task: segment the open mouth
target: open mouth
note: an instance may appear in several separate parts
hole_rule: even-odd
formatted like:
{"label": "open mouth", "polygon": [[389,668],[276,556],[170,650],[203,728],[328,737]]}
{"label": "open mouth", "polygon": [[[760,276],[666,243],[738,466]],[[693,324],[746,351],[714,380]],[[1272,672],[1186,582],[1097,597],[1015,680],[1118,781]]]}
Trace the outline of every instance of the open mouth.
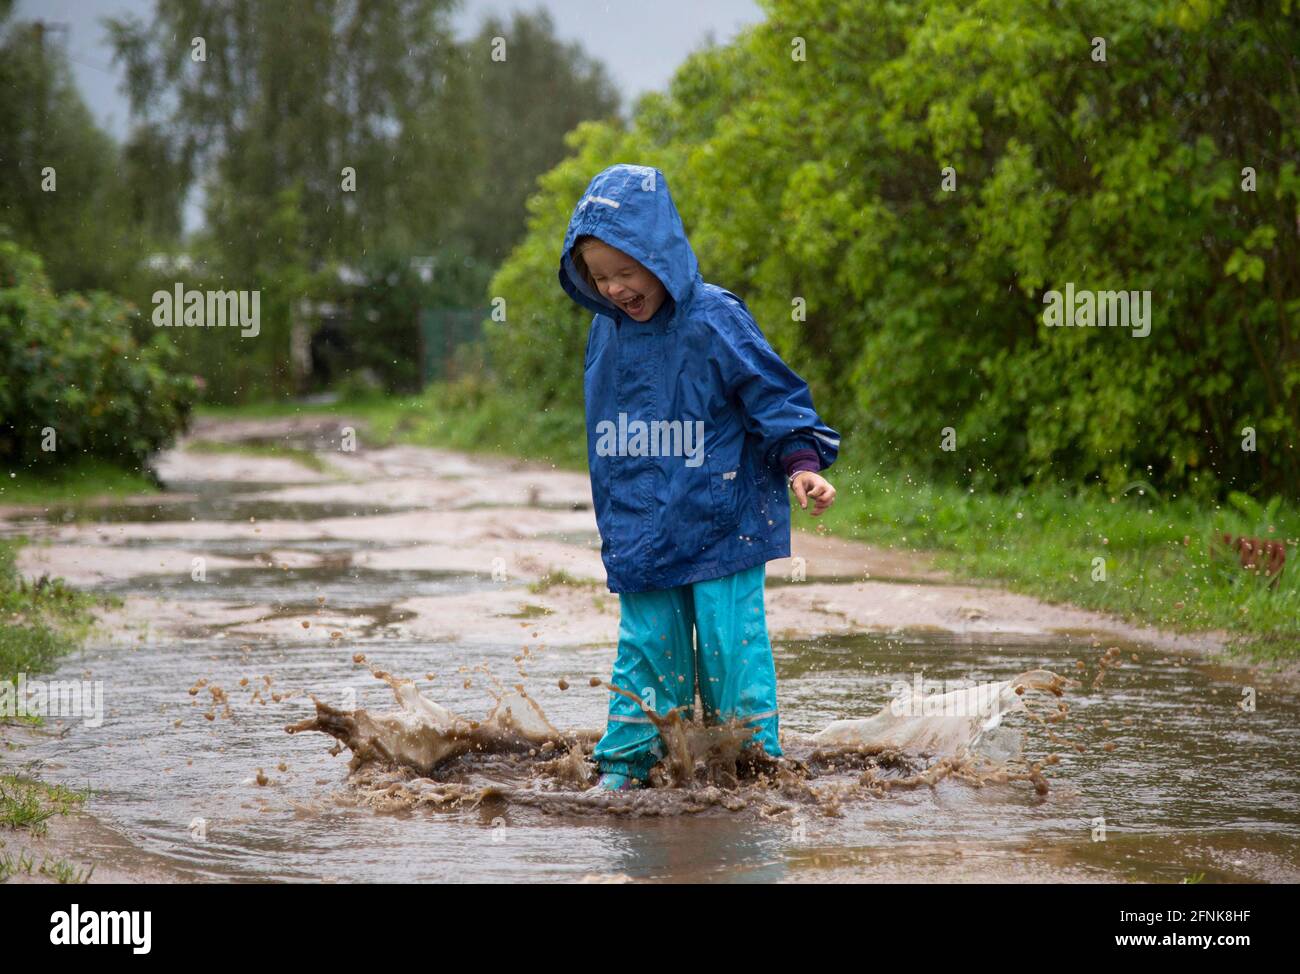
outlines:
{"label": "open mouth", "polygon": [[644,296],[640,296],[630,301],[621,302],[624,310],[633,315],[638,314],[643,310],[645,302]]}

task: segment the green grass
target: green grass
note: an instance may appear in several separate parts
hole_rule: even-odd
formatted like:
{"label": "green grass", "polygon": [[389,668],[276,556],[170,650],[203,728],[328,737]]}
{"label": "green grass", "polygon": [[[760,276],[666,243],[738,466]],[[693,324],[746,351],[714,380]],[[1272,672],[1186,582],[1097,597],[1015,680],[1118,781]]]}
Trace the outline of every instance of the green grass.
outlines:
{"label": "green grass", "polygon": [[318,472],[328,472],[328,465],[314,453],[308,450],[268,443],[228,443],[216,441],[196,440],[186,444],[186,451],[211,454],[235,454],[248,456],[280,458],[292,460]]}
{"label": "green grass", "polygon": [[[433,385],[419,395],[400,397],[373,395],[344,398],[332,404],[264,403],[233,406],[200,406],[195,415],[219,419],[276,419],[292,417],[344,415],[361,420],[366,426],[359,436],[361,448],[406,443],[546,461],[564,469],[586,470],[586,444],[582,433],[582,403],[565,410],[540,411],[504,392],[488,392],[482,381],[470,378],[456,383]],[[571,435],[576,422],[579,436]]]}
{"label": "green grass", "polygon": [[524,604],[518,612],[505,614],[506,618],[525,619],[539,618],[554,614],[554,610],[545,607],[532,604]]}
{"label": "green grass", "polygon": [[[33,857],[29,852],[21,851],[16,854],[0,852],[0,884],[19,874],[48,876],[61,884],[87,884],[93,876],[95,867],[93,863],[89,868],[80,868],[66,860],[44,857],[38,868]],[[3,850],[4,843],[0,841],[0,850]]]}
{"label": "green grass", "polygon": [[[1102,611],[1127,619],[1184,631],[1225,630],[1259,657],[1300,656],[1300,569],[1296,542],[1300,537],[1300,512],[1276,502],[1266,507],[1240,494],[1224,505],[1201,505],[1183,499],[1160,497],[1149,485],[1135,484],[1113,496],[1096,490],[1043,488],[994,494],[918,482],[904,475],[864,470],[837,464],[829,475],[838,492],[835,516],[827,522],[830,532],[904,550],[934,551],[936,564],[961,578],[989,581],[1045,599]],[[1241,568],[1236,556],[1223,550],[1217,538],[1224,532],[1288,542],[1288,566],[1276,581]],[[1094,559],[1104,559],[1105,580],[1094,580]]]}
{"label": "green grass", "polygon": [[43,835],[47,830],[47,821],[55,815],[65,815],[85,802],[86,793],[71,790],[59,785],[52,785],[33,780],[24,779],[12,774],[0,775],[0,827],[25,830],[35,835]]}
{"label": "green grass", "polygon": [[[54,669],[58,658],[80,646],[92,621],[91,608],[100,600],[66,587],[60,580],[44,578],[28,583],[15,568],[15,554],[23,540],[0,540],[0,681],[15,685],[19,673],[35,674]],[[86,793],[6,774],[0,775],[0,829],[23,829],[35,835],[44,835],[51,816],[66,813],[85,802]],[[63,860],[46,859],[41,862],[38,872],[60,883],[87,883],[93,873],[93,865],[87,872]],[[19,872],[31,875],[35,862],[22,852],[17,856],[0,853],[0,883]],[[0,712],[0,732],[8,723],[40,724],[40,717],[21,717]],[[0,733],[0,743],[7,748],[13,746]]]}
{"label": "green grass", "polygon": [[42,803],[37,789],[21,782],[11,776],[0,777],[0,826],[12,829],[24,829],[35,835],[43,835],[47,829],[46,821],[56,813],[53,809]]}
{"label": "green grass", "polygon": [[[1266,504],[1240,494],[1219,505],[1163,496],[1146,484],[1136,483],[1112,495],[1095,488],[1039,487],[997,494],[930,482],[898,471],[880,470],[847,456],[827,474],[837,489],[837,505],[819,520],[830,534],[927,554],[958,579],[992,583],[1049,601],[1066,603],[1180,631],[1224,630],[1254,657],[1293,659],[1300,655],[1300,511],[1294,505]],[[480,379],[432,386],[418,397],[351,399],[323,407],[265,406],[207,411],[220,416],[347,414],[367,423],[362,446],[397,442],[545,460],[562,469],[587,469],[581,406],[547,414],[528,407],[508,392],[488,390]],[[1215,542],[1222,532],[1287,542],[1287,567],[1277,581],[1246,571]],[[806,529],[819,523],[796,510],[795,524]],[[1096,558],[1104,559],[1105,581],[1093,581]]]}
{"label": "green grass", "polygon": [[93,875],[95,868],[93,864],[87,869],[77,867],[65,860],[60,859],[54,860],[45,859],[39,868],[40,873],[49,877],[61,884],[87,884]]}
{"label": "green grass", "polygon": [[[57,660],[80,645],[92,621],[92,608],[102,600],[70,588],[57,579],[44,578],[29,582],[21,577],[15,568],[15,555],[23,540],[0,540],[0,680],[15,682],[19,673],[35,674],[52,670]],[[12,718],[0,713],[0,724]]]}
{"label": "green grass", "polygon": [[[34,859],[27,852],[21,852],[16,856],[9,853],[0,853],[0,883],[6,882],[13,876],[21,873],[32,875],[35,864]],[[4,844],[0,843],[0,848]]]}
{"label": "green grass", "polygon": [[[48,830],[48,821],[56,815],[65,815],[82,806],[88,793],[5,774],[0,776],[0,829],[23,830],[35,836],[44,836]],[[16,854],[0,853],[0,884],[20,873],[46,876],[62,884],[80,884],[88,882],[93,875],[94,867],[80,868],[65,860],[44,857],[38,868],[29,852],[20,852]],[[6,844],[0,839],[0,850]]]}
{"label": "green grass", "polygon": [[593,587],[600,584],[594,580],[577,578],[560,568],[546,573],[537,580],[528,585],[529,592],[539,594],[558,586],[565,586],[583,588]]}
{"label": "green grass", "polygon": [[78,502],[97,497],[119,497],[125,495],[156,492],[159,488],[141,472],[129,470],[100,461],[89,460],[47,471],[29,471],[0,468],[0,505],[46,505]]}

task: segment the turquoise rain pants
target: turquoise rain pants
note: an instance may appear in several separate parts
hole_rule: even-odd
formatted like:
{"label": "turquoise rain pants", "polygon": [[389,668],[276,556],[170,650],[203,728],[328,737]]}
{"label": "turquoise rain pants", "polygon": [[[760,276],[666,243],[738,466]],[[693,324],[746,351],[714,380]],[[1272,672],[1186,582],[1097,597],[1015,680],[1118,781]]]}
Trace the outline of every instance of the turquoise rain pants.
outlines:
{"label": "turquoise rain pants", "polygon": [[[722,723],[735,717],[758,729],[751,746],[761,746],[769,756],[780,756],[775,668],[765,620],[764,601],[764,564],[728,576],[667,589],[620,594],[621,612],[618,651],[611,681],[662,715],[679,706],[692,718],[697,679],[705,723]],[[607,728],[593,755],[602,773],[614,772],[645,780],[651,768],[665,753],[659,733],[636,700],[611,692]]]}

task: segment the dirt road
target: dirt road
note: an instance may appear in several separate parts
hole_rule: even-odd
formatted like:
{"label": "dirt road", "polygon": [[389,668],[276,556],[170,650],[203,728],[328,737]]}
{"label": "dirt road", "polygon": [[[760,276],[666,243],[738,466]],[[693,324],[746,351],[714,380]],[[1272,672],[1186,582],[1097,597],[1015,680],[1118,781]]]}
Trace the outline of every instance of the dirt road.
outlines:
{"label": "dirt road", "polygon": [[[1175,880],[1198,872],[1223,879],[1296,879],[1300,832],[1293,772],[1300,700],[1287,684],[1258,688],[1272,706],[1246,715],[1237,705],[1251,672],[1216,661],[1214,637],[1175,637],[986,587],[953,584],[919,555],[796,532],[793,559],[769,563],[768,620],[777,656],[784,729],[796,732],[879,709],[898,679],[994,679],[1040,665],[1063,672],[1117,644],[1127,668],[1109,692],[1082,696],[1089,751],[1063,763],[1051,798],[1043,802],[1011,787],[993,795],[946,788],[788,829],[705,815],[667,825],[518,820],[486,808],[473,815],[385,817],[349,802],[345,768],[321,736],[286,737],[280,728],[308,711],[308,692],[363,706],[381,705],[386,692],[351,662],[358,652],[424,684],[439,701],[469,714],[485,709],[478,667],[511,681],[525,664],[532,691],[558,726],[603,726],[604,693],[553,690],[608,676],[617,636],[618,597],[606,591],[587,477],[534,464],[407,446],[371,449],[358,422],[311,417],[284,421],[203,422],[157,465],[166,493],[82,508],[4,509],[0,531],[28,536],[19,569],[123,597],[87,650],[52,677],[103,682],[107,712],[101,727],[55,718],[11,753],[45,779],[91,785],[87,813],[119,839],[82,852],[111,876],[137,869],[155,878],[480,879],[741,878],[759,880]],[[1096,818],[1112,823],[1109,840],[1095,841]],[[268,446],[294,449],[302,460],[266,455]],[[343,450],[348,427],[358,430],[357,450]]]}

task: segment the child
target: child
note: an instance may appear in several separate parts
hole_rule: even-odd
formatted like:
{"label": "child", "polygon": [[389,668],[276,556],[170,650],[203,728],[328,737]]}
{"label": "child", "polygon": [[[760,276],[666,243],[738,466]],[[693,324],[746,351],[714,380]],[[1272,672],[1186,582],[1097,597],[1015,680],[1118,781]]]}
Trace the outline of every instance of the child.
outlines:
{"label": "child", "polygon": [[593,178],[571,216],[561,255],[559,282],[572,299],[595,313],[587,343],[584,390],[592,493],[610,591],[620,593],[619,647],[611,682],[637,699],[611,693],[607,731],[594,751],[604,789],[619,790],[644,784],[652,766],[664,755],[661,739],[642,707],[664,714],[679,706],[691,717],[697,682],[706,722],[738,720],[755,729],[752,745],[774,757],[780,755],[774,664],[764,616],[765,562],[790,555],[789,483],[804,510],[810,497],[817,517],[834,501],[835,489],[818,473],[837,458],[839,437],[815,412],[807,385],[773,352],[741,298],[703,280],[662,172],[654,168],[618,163]]}

